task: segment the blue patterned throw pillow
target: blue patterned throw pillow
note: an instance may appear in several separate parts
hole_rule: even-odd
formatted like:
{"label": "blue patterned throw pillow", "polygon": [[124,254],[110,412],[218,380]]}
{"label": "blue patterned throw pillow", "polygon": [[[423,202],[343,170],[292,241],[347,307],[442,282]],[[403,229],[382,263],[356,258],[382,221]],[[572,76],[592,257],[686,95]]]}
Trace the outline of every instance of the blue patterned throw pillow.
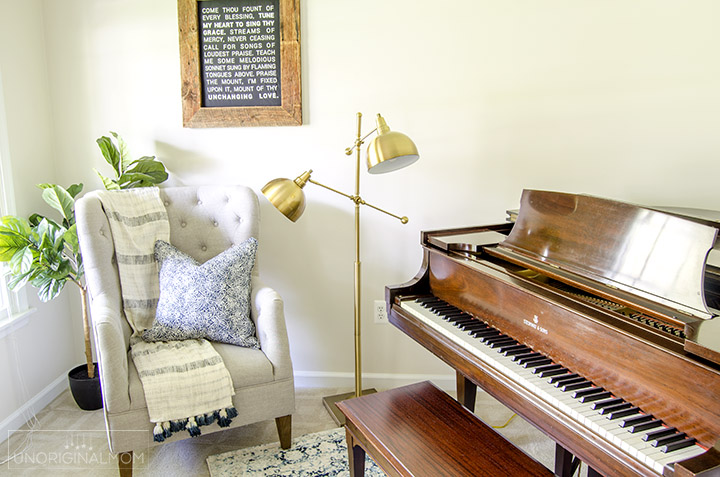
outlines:
{"label": "blue patterned throw pillow", "polygon": [[234,246],[202,264],[177,249],[167,242],[157,241],[155,245],[155,255],[160,268],[159,278],[160,296],[153,327],[144,331],[142,336],[145,341],[162,341],[206,338],[212,341],[234,344],[242,347],[259,348],[259,343],[255,335],[255,327],[250,317],[251,274],[254,264],[258,240],[252,237],[242,243]]}

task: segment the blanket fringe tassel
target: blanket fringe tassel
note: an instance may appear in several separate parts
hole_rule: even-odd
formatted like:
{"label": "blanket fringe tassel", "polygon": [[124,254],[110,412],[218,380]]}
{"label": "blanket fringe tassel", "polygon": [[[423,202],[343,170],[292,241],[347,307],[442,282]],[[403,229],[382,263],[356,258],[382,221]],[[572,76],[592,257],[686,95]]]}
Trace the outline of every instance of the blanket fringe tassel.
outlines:
{"label": "blanket fringe tassel", "polygon": [[235,407],[231,407],[220,409],[210,413],[201,414],[197,416],[192,416],[186,419],[173,420],[171,421],[157,422],[153,430],[153,439],[157,442],[163,442],[174,433],[183,430],[187,430],[191,437],[195,437],[201,435],[200,427],[210,425],[217,421],[219,427],[228,427],[231,423],[233,418],[237,417],[238,413]]}

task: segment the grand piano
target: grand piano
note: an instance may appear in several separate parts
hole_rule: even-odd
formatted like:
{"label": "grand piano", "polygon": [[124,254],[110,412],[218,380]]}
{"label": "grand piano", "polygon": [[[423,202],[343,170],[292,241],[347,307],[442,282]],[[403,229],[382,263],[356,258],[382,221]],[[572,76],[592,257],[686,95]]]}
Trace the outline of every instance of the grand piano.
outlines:
{"label": "grand piano", "polygon": [[718,217],[669,209],[649,208],[590,196],[526,189],[522,194],[519,211],[506,223],[422,233],[423,263],[417,275],[407,283],[385,287],[390,322],[456,370],[458,399],[472,410],[477,385],[556,441],[555,475],[572,475],[580,461],[587,463],[590,475],[708,476],[720,474],[720,290]]}

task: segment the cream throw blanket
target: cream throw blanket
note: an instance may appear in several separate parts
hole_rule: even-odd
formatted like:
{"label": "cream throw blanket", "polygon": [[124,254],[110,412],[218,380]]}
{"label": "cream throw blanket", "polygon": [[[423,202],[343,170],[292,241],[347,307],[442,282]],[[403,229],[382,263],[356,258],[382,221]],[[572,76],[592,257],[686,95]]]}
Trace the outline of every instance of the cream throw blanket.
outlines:
{"label": "cream throw blanket", "polygon": [[237,414],[232,402],[234,391],[230,375],[220,356],[208,341],[204,339],[162,342],[144,342],[140,337],[142,331],[152,326],[160,293],[157,264],[153,255],[156,240],[170,241],[168,217],[157,188],[138,188],[118,191],[100,191],[99,196],[110,224],[119,272],[124,312],[133,332],[131,339],[131,355],[142,382],[151,422],[155,422],[154,439],[161,442],[178,430],[186,429],[192,437],[200,434],[199,426],[208,425],[217,420],[220,427],[226,427]]}

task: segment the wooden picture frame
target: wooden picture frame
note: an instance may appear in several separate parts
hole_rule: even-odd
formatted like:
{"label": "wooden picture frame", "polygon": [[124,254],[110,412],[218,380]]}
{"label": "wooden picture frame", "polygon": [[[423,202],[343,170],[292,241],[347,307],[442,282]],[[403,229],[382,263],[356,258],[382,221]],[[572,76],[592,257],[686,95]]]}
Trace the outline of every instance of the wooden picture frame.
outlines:
{"label": "wooden picture frame", "polygon": [[[200,21],[198,13],[199,4],[211,5],[213,0],[178,0],[178,17],[181,64],[183,127],[196,128],[232,127],[245,126],[289,126],[302,124],[301,84],[300,41],[300,23],[299,0],[278,0],[279,8],[280,105],[276,106],[203,106],[203,77],[200,46]],[[232,0],[238,3],[248,2],[252,4],[254,0]]]}

